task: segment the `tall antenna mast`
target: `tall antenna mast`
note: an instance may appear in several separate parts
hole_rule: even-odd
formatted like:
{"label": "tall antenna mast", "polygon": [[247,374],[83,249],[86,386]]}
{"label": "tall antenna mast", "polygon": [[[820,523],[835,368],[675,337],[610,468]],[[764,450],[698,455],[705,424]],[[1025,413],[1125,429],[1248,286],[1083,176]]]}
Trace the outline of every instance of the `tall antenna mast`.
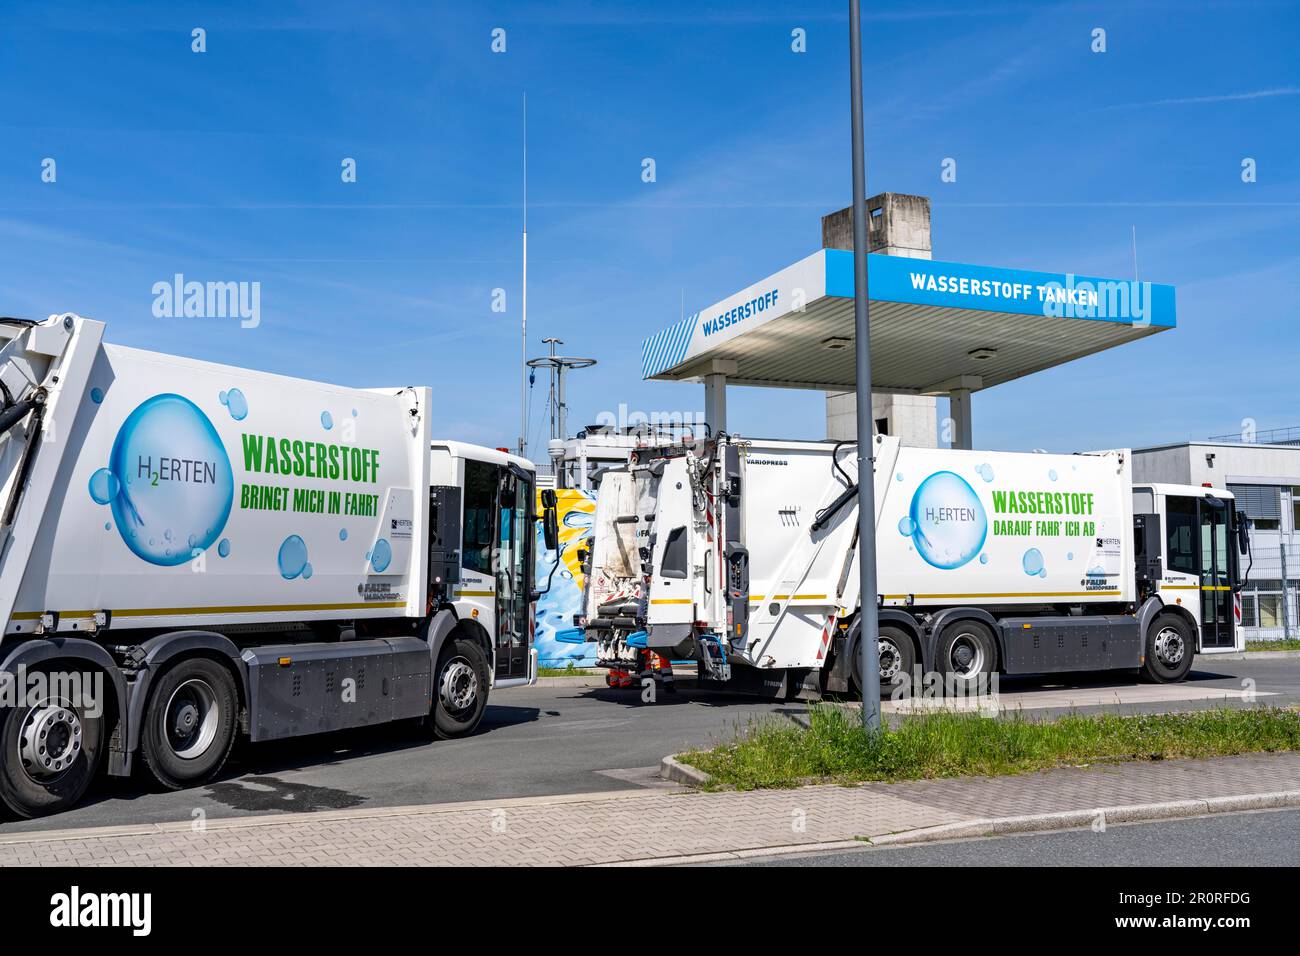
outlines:
{"label": "tall antenna mast", "polygon": [[527,139],[526,92],[523,96],[523,219],[522,242],[522,313],[521,336],[521,420],[518,447],[518,454],[522,457],[527,457],[527,381],[528,377],[527,354]]}

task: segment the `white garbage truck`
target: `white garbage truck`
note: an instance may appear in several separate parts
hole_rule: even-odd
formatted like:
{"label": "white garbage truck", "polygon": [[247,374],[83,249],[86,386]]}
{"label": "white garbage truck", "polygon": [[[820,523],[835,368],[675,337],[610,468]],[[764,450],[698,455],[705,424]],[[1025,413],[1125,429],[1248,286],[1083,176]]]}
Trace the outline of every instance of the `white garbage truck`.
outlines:
{"label": "white garbage truck", "polygon": [[[938,685],[968,688],[991,675],[1133,669],[1160,683],[1182,680],[1195,655],[1239,651],[1244,647],[1239,595],[1242,555],[1249,553],[1249,525],[1224,489],[1133,482],[1128,450],[1080,454],[1013,453],[905,447],[895,438],[876,435],[874,447],[877,564],[880,680],[891,693],[917,691],[920,675],[941,675]],[[598,663],[623,674],[660,676],[664,661],[696,661],[702,684],[779,697],[813,698],[860,689],[856,647],[860,626],[856,443],[764,440],[722,435],[708,440],[636,449],[625,468],[605,473],[598,490],[592,538],[586,551],[587,589],[571,638],[597,642]]]}
{"label": "white garbage truck", "polygon": [[[219,772],[238,733],[262,741],[406,719],[421,720],[439,737],[465,736],[479,724],[490,688],[534,682],[533,619],[535,470],[529,461],[495,450],[434,438],[437,410],[430,388],[347,388],[106,344],[101,323],[66,313],[40,322],[0,319],[0,622],[0,800],[21,817],[50,813],[76,804],[99,769],[127,776],[137,756],[160,785],[173,789],[201,783]],[[555,538],[554,509],[543,515],[547,539]]]}

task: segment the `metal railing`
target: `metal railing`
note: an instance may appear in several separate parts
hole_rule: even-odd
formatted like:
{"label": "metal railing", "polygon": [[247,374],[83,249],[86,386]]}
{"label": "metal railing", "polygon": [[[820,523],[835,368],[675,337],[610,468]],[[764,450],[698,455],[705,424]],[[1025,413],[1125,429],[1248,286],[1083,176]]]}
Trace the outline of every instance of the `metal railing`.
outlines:
{"label": "metal railing", "polygon": [[1246,641],[1292,639],[1300,637],[1297,614],[1300,609],[1300,544],[1279,543],[1256,544],[1252,561],[1245,559],[1250,565],[1248,571],[1243,563],[1244,582],[1241,597]]}
{"label": "metal railing", "polygon": [[1290,426],[1257,431],[1243,430],[1238,433],[1225,435],[1211,436],[1207,441],[1225,443],[1258,444],[1300,445],[1300,426]]}

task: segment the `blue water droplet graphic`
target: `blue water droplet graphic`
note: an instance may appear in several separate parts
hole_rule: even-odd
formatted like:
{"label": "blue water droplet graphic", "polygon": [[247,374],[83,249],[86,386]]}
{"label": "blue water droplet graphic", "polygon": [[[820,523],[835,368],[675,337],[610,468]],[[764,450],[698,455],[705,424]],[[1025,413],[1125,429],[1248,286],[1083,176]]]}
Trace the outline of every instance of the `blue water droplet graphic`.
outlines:
{"label": "blue water droplet graphic", "polygon": [[1025,573],[1034,576],[1039,575],[1044,569],[1044,560],[1042,552],[1036,548],[1030,548],[1024,554],[1022,560],[1022,566]]}
{"label": "blue water droplet graphic", "polygon": [[905,536],[912,536],[915,531],[915,525],[910,517],[905,516],[900,519],[898,526],[899,533]]}
{"label": "blue water droplet graphic", "polygon": [[106,531],[110,531],[112,530],[112,526],[111,522],[106,522],[104,526],[104,527]]}
{"label": "blue water droplet graphic", "polygon": [[358,413],[357,408],[352,408],[351,413],[352,417],[357,417]]}
{"label": "blue water droplet graphic", "polygon": [[339,541],[346,541],[348,538],[348,532],[346,528],[342,528],[339,532]]}
{"label": "blue water droplet graphic", "polygon": [[287,580],[292,580],[300,576],[307,565],[308,557],[307,548],[303,539],[297,535],[290,535],[282,543],[278,552],[278,564],[281,575]]}
{"label": "blue water droplet graphic", "polygon": [[93,403],[97,404],[101,404],[104,398],[104,393],[102,389],[97,387],[95,387],[90,390],[90,397]]}
{"label": "blue water droplet graphic", "polygon": [[333,426],[333,420],[331,414],[327,411],[322,411],[320,418],[322,427],[326,430],[331,430]]}
{"label": "blue water droplet graphic", "polygon": [[1045,568],[1040,570],[1037,577],[1043,578],[1047,578],[1047,573]]}
{"label": "blue water droplet graphic", "polygon": [[391,545],[386,539],[380,538],[376,543],[370,556],[370,561],[372,569],[377,573],[381,573],[391,564],[392,554]]}
{"label": "blue water droplet graphic", "polygon": [[1068,552],[1067,555],[1067,560],[1072,561],[1074,560],[1074,553],[1072,552]]}
{"label": "blue water droplet graphic", "polygon": [[1053,469],[1048,471],[1048,476],[1051,481],[1058,481],[1058,476],[1057,472]]}
{"label": "blue water droplet graphic", "polygon": [[246,398],[238,388],[232,388],[225,393],[225,399],[222,403],[227,407],[232,418],[237,421],[241,421],[248,415],[248,406]]}
{"label": "blue water droplet graphic", "polygon": [[219,542],[217,550],[220,557],[224,558],[229,556],[231,549],[231,545],[229,539],[224,538]]}
{"label": "blue water droplet graphic", "polygon": [[306,563],[303,568],[301,575],[302,579],[305,580],[312,578],[313,570],[311,563]]}
{"label": "blue water droplet graphic", "polygon": [[226,406],[228,403],[228,393],[224,390],[219,392],[218,398],[221,405]]}
{"label": "blue water droplet graphic", "polygon": [[120,490],[120,482],[116,475],[109,468],[100,468],[93,473],[89,482],[89,494],[95,502],[102,505],[108,504],[117,497]]}
{"label": "blue water droplet graphic", "polygon": [[991,465],[987,464],[978,465],[975,470],[985,482],[992,482],[994,479],[994,473]]}
{"label": "blue water droplet graphic", "polygon": [[909,516],[912,524],[912,537],[917,551],[930,565],[948,571],[963,566],[978,555],[986,539],[988,524],[985,509],[971,486],[961,477],[950,471],[941,471],[931,475],[920,484],[912,499]]}
{"label": "blue water droplet graphic", "polygon": [[987,553],[981,553],[979,559],[981,564],[987,565],[989,560]]}
{"label": "blue water droplet graphic", "polygon": [[208,418],[192,401],[178,394],[164,393],[146,400],[127,417],[115,437],[108,468],[120,486],[111,501],[114,519],[125,543],[137,556],[156,565],[175,566],[188,560],[187,552],[171,547],[172,541],[194,539],[194,547],[205,549],[216,540],[228,519],[233,503],[233,471],[220,437]]}
{"label": "blue water droplet graphic", "polygon": [[901,472],[896,474],[896,481],[903,482],[904,478],[903,474]]}

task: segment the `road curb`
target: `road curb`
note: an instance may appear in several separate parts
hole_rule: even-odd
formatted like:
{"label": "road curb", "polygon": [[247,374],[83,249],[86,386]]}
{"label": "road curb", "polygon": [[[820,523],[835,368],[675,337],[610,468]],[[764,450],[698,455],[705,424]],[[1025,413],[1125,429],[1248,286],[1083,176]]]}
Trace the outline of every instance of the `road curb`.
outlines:
{"label": "road curb", "polygon": [[706,786],[712,781],[713,777],[703,771],[682,762],[678,759],[682,754],[665,755],[661,760],[659,775],[663,778],[680,784],[697,787]]}
{"label": "road curb", "polygon": [[1300,807],[1300,789],[1210,798],[1108,807],[999,818],[984,818],[871,837],[871,846],[893,846],[967,838],[1040,832],[1093,826],[1097,821],[1104,824],[1142,822],[1198,816],[1214,813]]}
{"label": "road curb", "polygon": [[1223,655],[1215,655],[1212,659],[1240,661],[1245,660],[1300,658],[1300,650],[1274,650],[1270,651],[1245,652]]}

